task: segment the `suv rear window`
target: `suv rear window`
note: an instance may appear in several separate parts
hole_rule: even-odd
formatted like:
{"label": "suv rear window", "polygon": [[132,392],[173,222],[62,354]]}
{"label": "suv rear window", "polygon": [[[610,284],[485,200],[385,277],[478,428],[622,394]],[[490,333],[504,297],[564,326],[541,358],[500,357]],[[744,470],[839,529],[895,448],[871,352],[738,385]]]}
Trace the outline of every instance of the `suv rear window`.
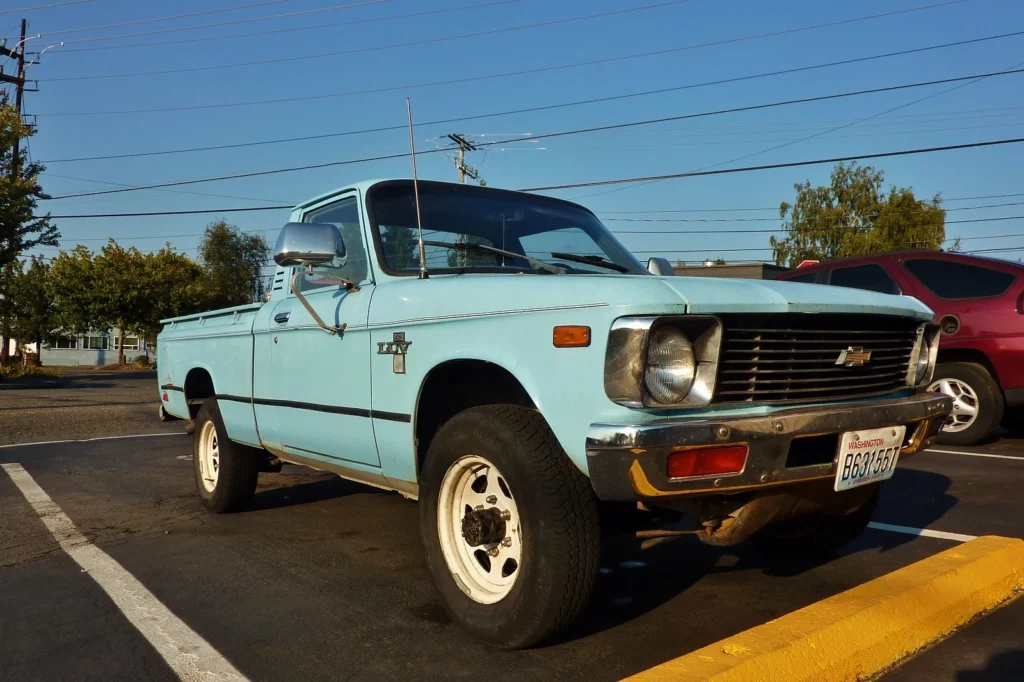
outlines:
{"label": "suv rear window", "polygon": [[829,285],[861,289],[888,294],[901,294],[899,287],[882,266],[875,264],[867,264],[836,269],[832,271],[829,281]]}
{"label": "suv rear window", "polygon": [[903,266],[928,289],[938,297],[952,300],[992,297],[1005,293],[1015,280],[1015,275],[981,266],[951,261],[929,259],[904,260]]}

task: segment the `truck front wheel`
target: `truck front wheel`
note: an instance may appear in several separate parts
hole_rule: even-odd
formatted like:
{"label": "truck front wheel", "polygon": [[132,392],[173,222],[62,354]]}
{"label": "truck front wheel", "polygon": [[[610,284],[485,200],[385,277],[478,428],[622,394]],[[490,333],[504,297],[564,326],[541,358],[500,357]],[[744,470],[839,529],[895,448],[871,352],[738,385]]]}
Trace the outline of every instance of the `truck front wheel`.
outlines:
{"label": "truck front wheel", "polygon": [[589,480],[571,463],[538,411],[513,404],[469,408],[449,420],[432,439],[421,474],[420,520],[428,567],[451,618],[478,638],[507,649],[532,646],[568,628],[585,609],[596,583],[600,546],[597,505]]}
{"label": "truck front wheel", "polygon": [[227,436],[216,400],[207,398],[196,417],[193,444],[193,465],[196,484],[201,504],[212,513],[227,513],[245,510],[255,493],[258,474],[259,459],[254,449],[231,441]]}

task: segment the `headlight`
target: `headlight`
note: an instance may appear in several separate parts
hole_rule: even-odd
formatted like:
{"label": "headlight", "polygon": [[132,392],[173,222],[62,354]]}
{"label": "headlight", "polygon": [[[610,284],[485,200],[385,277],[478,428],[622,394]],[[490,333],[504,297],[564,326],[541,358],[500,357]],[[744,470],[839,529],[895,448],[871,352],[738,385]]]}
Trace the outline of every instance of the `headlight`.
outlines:
{"label": "headlight", "polygon": [[907,374],[907,384],[913,387],[924,385],[931,381],[933,376],[937,357],[939,342],[939,326],[935,324],[922,325]]}
{"label": "headlight", "polygon": [[696,368],[696,364],[693,347],[684,333],[671,326],[661,326],[654,331],[649,341],[645,374],[645,385],[649,394],[658,402],[664,404],[674,404],[680,402],[686,396],[693,384]]}

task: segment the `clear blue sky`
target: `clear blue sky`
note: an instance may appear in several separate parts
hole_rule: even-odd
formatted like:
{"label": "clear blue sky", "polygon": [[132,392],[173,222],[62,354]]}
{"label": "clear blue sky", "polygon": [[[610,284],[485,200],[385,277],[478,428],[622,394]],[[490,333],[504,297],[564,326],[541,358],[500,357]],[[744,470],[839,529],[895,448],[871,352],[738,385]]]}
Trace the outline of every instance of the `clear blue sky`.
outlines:
{"label": "clear blue sky", "polygon": [[[27,94],[25,112],[38,117],[39,132],[31,141],[32,159],[49,160],[235,143],[403,124],[407,94],[418,122],[531,107],[722,79],[1024,30],[1024,2],[973,0],[936,6],[935,0],[841,3],[812,0],[694,0],[586,20],[403,47],[376,48],[659,4],[659,0],[518,0],[391,0],[302,15],[182,31],[176,29],[341,6],[341,0],[183,0],[173,3],[94,0],[24,12],[0,13],[0,33],[13,46],[19,17],[28,17],[32,51],[60,41],[29,72],[40,91]],[[492,187],[515,188],[697,170],[884,112],[951,87],[938,86],[508,145],[468,157]],[[1024,35],[895,58],[557,110],[417,128],[417,148],[430,149],[443,134],[536,134],[1007,69],[1024,63]],[[729,229],[778,228],[778,222],[736,222],[732,218],[777,218],[776,211],[736,211],[792,200],[794,182],[826,182],[829,165],[657,182],[637,187],[575,189],[552,193],[585,204],[603,217],[725,219],[729,222],[640,223],[607,221],[612,230],[709,229],[704,235],[621,234],[624,243],[641,257],[660,254],[693,262],[720,255],[732,260],[769,258],[770,252],[724,250],[767,247],[768,234],[725,235]],[[1017,137],[1024,133],[1024,73],[988,79],[837,131],[725,165],[749,165]],[[42,187],[53,196],[108,189],[102,182],[138,185],[406,152],[407,133],[396,131],[236,149],[123,159],[48,164]],[[42,202],[54,214],[173,210],[296,203],[354,180],[410,175],[408,158],[156,190]],[[889,182],[952,198],[1024,192],[1024,144],[879,160]],[[194,235],[219,214],[58,221],[64,249],[80,242],[97,249],[107,236],[152,251],[166,242],[193,254],[198,240]],[[1024,237],[994,238],[1024,232],[1024,219],[948,225],[948,236],[985,237],[964,242],[965,250],[1016,247],[1021,251],[990,254],[1015,260],[1024,255]],[[428,87],[414,85],[570,64],[719,41],[730,43],[620,61]],[[271,241],[287,210],[225,215],[244,230],[266,230]],[[148,113],[80,115],[85,112],[183,107],[270,99],[285,100],[273,104]],[[444,154],[419,157],[420,177],[453,181],[457,174]],[[1024,215],[1023,205],[952,211],[947,221]],[[919,11],[758,39],[736,39],[916,7]],[[173,20],[77,31],[112,24],[254,4],[248,8]],[[345,25],[330,24],[459,7],[460,11]],[[1024,201],[1023,196],[949,203],[947,209]],[[383,88],[385,92],[296,101],[291,98]],[[59,0],[4,0],[1,11]],[[271,63],[189,72],[185,69],[264,60]],[[235,38],[191,40],[305,27],[312,29]],[[349,49],[363,52],[311,59],[278,60]],[[95,79],[85,77],[165,70],[176,73]],[[716,208],[714,212],[657,214],[647,211]],[[174,39],[193,42],[122,48]],[[106,40],[98,38],[155,32],[161,33]]]}

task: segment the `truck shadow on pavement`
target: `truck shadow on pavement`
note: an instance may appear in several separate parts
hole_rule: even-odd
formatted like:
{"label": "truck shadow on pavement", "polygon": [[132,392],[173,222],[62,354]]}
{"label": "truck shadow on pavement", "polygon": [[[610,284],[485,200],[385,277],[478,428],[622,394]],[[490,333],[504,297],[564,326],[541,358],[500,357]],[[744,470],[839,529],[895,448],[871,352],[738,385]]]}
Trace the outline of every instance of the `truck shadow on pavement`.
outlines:
{"label": "truck shadow on pavement", "polygon": [[356,483],[328,473],[319,473],[303,468],[286,466],[282,471],[272,477],[261,475],[256,493],[246,513],[252,513],[320,502],[356,494],[375,494],[384,495],[397,494]]}
{"label": "truck shadow on pavement", "polygon": [[978,670],[962,670],[957,673],[956,682],[1018,682],[1024,678],[1024,649],[1018,649],[999,653],[990,658],[984,669]]}
{"label": "truck shadow on pavement", "polygon": [[[606,550],[602,556],[601,573],[591,606],[581,623],[564,641],[579,639],[622,625],[646,614],[696,586],[707,575],[756,570],[767,576],[783,578],[798,576],[847,556],[870,550],[887,551],[916,539],[915,535],[869,530],[856,541],[839,552],[798,554],[768,551],[748,541],[734,547],[718,548],[705,545],[692,536],[644,551],[621,546]],[[947,492],[952,482],[949,477],[932,472],[910,469],[898,469],[894,479],[882,488],[882,498],[873,520],[894,524],[926,528],[944,515],[957,504],[958,499]],[[714,593],[700,598],[717,598]]]}

